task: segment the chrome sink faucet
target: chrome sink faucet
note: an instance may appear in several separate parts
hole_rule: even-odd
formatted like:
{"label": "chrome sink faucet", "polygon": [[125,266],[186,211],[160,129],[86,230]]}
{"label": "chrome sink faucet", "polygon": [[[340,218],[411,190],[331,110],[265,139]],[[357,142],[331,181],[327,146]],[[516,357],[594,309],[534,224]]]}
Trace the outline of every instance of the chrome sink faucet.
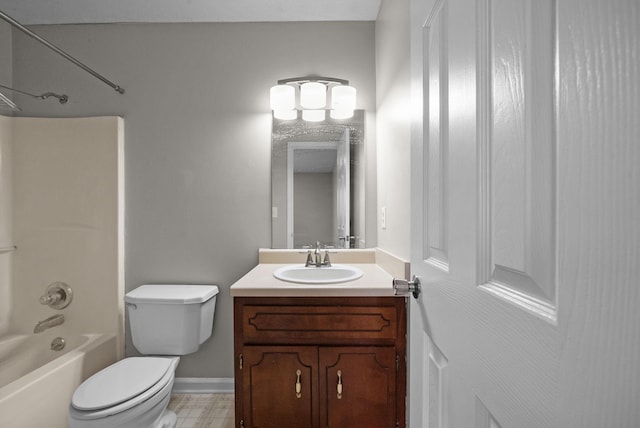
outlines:
{"label": "chrome sink faucet", "polygon": [[314,266],[318,268],[324,266],[331,267],[331,262],[329,256],[329,251],[325,249],[324,261],[322,258],[320,246],[320,242],[317,240],[314,252],[308,250],[305,266],[306,267]]}
{"label": "chrome sink faucet", "polygon": [[35,333],[40,333],[50,328],[60,325],[64,322],[64,315],[58,314],[47,318],[44,320],[38,322],[35,327],[33,331]]}

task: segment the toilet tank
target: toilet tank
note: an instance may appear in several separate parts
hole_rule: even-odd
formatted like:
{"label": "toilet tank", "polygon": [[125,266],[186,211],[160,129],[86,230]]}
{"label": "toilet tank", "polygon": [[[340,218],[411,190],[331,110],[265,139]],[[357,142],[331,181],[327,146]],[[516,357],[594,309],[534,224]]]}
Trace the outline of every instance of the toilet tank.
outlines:
{"label": "toilet tank", "polygon": [[143,354],[150,355],[185,355],[197,351],[200,345],[211,336],[214,316],[216,296],[220,290],[214,285],[152,284],[147,284],[134,289],[125,295],[125,300],[129,321],[132,341],[137,350]]}

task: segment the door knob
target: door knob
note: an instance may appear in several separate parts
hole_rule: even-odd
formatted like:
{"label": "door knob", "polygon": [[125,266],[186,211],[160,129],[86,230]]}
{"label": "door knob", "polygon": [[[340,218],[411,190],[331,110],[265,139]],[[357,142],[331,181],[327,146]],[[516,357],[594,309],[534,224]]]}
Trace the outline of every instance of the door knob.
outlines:
{"label": "door knob", "polygon": [[396,295],[412,293],[413,297],[417,299],[421,292],[421,285],[420,281],[418,277],[414,275],[411,281],[404,279],[393,279],[393,286]]}

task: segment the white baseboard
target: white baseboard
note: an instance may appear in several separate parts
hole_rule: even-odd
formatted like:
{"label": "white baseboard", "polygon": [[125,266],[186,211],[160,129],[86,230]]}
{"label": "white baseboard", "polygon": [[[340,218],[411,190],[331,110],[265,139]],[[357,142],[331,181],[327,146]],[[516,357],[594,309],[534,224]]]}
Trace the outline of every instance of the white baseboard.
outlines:
{"label": "white baseboard", "polygon": [[234,393],[234,378],[182,378],[176,377],[174,383],[172,392],[177,393]]}

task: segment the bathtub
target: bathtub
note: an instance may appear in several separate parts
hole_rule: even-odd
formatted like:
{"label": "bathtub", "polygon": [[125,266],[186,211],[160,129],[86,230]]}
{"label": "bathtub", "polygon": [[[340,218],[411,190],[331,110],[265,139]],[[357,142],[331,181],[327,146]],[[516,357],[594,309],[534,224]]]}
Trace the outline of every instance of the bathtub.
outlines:
{"label": "bathtub", "polygon": [[70,400],[75,389],[86,378],[117,360],[116,337],[111,335],[92,334],[64,337],[66,344],[62,351],[50,351],[51,341],[59,335],[54,328],[43,333],[31,335],[11,335],[0,338],[0,427],[23,428],[68,428],[67,416]]}

